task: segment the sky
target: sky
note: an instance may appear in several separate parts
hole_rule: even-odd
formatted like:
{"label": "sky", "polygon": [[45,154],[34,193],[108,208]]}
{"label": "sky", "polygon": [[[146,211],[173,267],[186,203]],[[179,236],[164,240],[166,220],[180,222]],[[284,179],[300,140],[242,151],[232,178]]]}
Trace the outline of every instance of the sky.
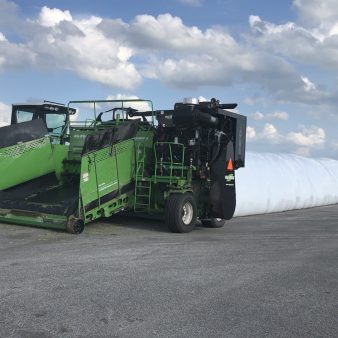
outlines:
{"label": "sky", "polygon": [[338,159],[338,108],[338,7],[335,0],[286,0],[282,1],[260,0],[147,0],[140,1],[88,0],[44,0],[18,1],[0,0],[0,126],[9,123],[11,104],[45,99],[65,103],[71,100],[80,100],[135,97],[152,100],[155,109],[169,109],[185,97],[217,98],[223,103],[238,102],[238,112],[248,117],[247,150],[260,152],[291,153],[309,157],[326,157]]}

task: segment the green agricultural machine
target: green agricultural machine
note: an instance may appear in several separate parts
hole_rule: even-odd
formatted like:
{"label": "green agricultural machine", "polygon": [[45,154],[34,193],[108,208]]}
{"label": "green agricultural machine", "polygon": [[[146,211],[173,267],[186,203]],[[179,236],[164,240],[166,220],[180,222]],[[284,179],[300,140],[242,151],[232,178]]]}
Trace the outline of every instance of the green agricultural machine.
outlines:
{"label": "green agricultural machine", "polygon": [[[236,108],[237,104],[222,104],[214,99],[208,102],[199,102],[194,99],[187,99],[180,103],[176,103],[173,110],[154,110],[150,100],[128,100],[70,101],[67,107],[53,102],[45,102],[39,105],[13,105],[12,125],[0,128],[0,222],[66,230],[71,233],[80,234],[87,223],[122,212],[134,215],[165,219],[171,231],[181,233],[191,232],[199,218],[204,225],[211,227],[220,227],[233,216],[236,204],[235,179],[235,170],[245,165],[246,117],[227,110]],[[83,121],[73,118],[81,104],[80,112],[86,117]]]}

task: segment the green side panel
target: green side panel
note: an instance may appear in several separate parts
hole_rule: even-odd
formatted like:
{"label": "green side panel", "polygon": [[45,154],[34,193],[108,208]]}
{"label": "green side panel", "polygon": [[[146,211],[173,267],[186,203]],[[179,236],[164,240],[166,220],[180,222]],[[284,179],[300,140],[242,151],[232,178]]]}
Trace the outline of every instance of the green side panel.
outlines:
{"label": "green side panel", "polygon": [[117,160],[117,164],[118,176],[120,188],[128,184],[135,179],[135,169],[136,165],[135,160],[135,144],[133,140],[128,140],[123,142],[122,142],[115,145],[115,148]]}
{"label": "green side panel", "polygon": [[67,145],[58,144],[54,144],[52,145],[53,155],[54,167],[55,173],[58,179],[60,180],[63,169],[63,162],[66,158],[67,159],[69,148],[69,146]]}
{"label": "green side panel", "polygon": [[48,136],[35,140],[0,149],[0,191],[27,181],[44,175],[54,171],[54,165],[52,148],[49,137]]}
{"label": "green side panel", "polygon": [[90,210],[99,206],[99,198],[118,189],[117,169],[116,158],[114,148],[108,147],[103,149],[93,152],[82,157],[81,165],[80,188],[82,203],[86,211]]}
{"label": "green side panel", "polygon": [[133,140],[127,140],[114,145],[111,147],[107,147],[91,153],[84,155],[81,162],[80,193],[85,213],[92,213],[94,219],[103,214],[94,214],[99,210],[112,201],[126,192],[122,189],[134,180],[134,171],[135,149]]}

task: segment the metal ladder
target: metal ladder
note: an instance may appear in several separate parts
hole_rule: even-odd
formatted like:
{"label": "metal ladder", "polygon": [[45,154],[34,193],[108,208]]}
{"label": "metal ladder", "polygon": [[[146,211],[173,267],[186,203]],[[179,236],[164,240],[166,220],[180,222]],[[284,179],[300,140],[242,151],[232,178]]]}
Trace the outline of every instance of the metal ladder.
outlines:
{"label": "metal ladder", "polygon": [[151,200],[151,178],[144,177],[145,161],[145,143],[140,143],[137,147],[137,160],[136,167],[135,184],[134,207],[134,212],[150,212]]}

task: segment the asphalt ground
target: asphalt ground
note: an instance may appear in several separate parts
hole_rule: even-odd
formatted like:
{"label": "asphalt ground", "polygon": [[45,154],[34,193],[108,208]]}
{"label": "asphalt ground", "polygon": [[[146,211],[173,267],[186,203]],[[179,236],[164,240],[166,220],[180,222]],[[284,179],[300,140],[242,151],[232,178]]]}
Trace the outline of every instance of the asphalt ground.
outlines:
{"label": "asphalt ground", "polygon": [[163,223],[118,217],[88,226],[83,234],[76,236],[60,232],[19,226],[0,224],[0,337],[91,337],[311,337],[338,337],[338,205],[289,212],[238,218],[229,221],[223,229],[210,229],[198,226],[191,234],[170,234]]}

